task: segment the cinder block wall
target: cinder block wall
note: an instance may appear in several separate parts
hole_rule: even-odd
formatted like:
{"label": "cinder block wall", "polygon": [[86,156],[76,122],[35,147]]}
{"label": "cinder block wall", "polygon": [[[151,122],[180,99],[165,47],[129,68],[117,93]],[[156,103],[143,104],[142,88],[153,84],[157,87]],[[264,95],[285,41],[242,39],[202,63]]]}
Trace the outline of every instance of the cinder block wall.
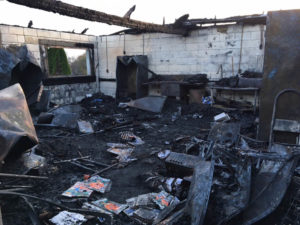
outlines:
{"label": "cinder block wall", "polygon": [[[100,61],[100,78],[115,78],[116,68],[116,58],[125,54],[128,55],[147,55],[149,62],[149,68],[156,73],[165,75],[180,74],[189,74],[206,73],[211,80],[217,80],[221,78],[221,73],[217,74],[221,64],[223,68],[223,77],[229,77],[234,73],[236,76],[239,66],[242,72],[248,70],[258,72],[262,72],[263,68],[264,48],[264,38],[265,26],[261,25],[248,26],[236,25],[230,25],[219,27],[209,27],[204,29],[193,31],[189,37],[183,37],[178,35],[154,33],[135,35],[124,35],[102,36],[98,38]],[[111,95],[115,94],[115,82],[101,82],[100,89],[105,93]]]}
{"label": "cinder block wall", "polygon": [[[55,40],[59,41],[70,42],[93,43],[95,47],[95,66],[99,62],[97,51],[98,44],[97,43],[97,37],[95,36],[82,35],[65,32],[54,31],[21,27],[6,25],[0,25],[0,47],[7,47],[11,45],[16,45],[18,46],[27,45],[28,49],[32,52],[38,63],[41,65],[41,60],[39,44],[39,39]],[[74,103],[79,101],[84,98],[86,94],[90,93],[94,93],[98,91],[96,87],[96,81],[91,83],[71,84],[65,84],[45,87],[45,89],[51,90],[51,101],[59,104]],[[96,68],[96,77],[99,74]]]}
{"label": "cinder block wall", "polygon": [[84,98],[86,97],[86,94],[94,93],[97,89],[96,84],[96,82],[93,82],[89,83],[69,84],[59,85],[49,86],[45,89],[51,90],[51,101],[56,103],[57,104],[67,104],[79,102]]}
{"label": "cinder block wall", "polygon": [[[82,35],[64,32],[35,29],[4,25],[0,25],[0,44],[4,47],[11,45],[27,45],[29,50],[33,53],[38,62],[40,62],[40,53],[38,39],[47,39],[61,41],[92,43],[95,45],[95,55],[96,75],[101,78],[115,79],[116,75],[116,62],[117,56],[128,55],[147,55],[150,69],[159,74],[165,75],[206,73],[211,80],[216,80],[221,78],[221,73],[216,74],[222,64],[223,70],[223,77],[228,77],[238,73],[239,66],[242,72],[248,70],[258,72],[262,72],[263,68],[264,48],[264,38],[265,26],[261,25],[250,26],[232,25],[217,27],[209,27],[199,30],[193,31],[187,38],[179,35],[156,33],[148,33],[137,35],[123,35],[99,36],[101,37]],[[60,85],[60,87],[50,86],[45,88],[52,90],[52,100],[57,103],[66,103],[75,102],[82,98],[88,93],[93,93],[98,91],[97,87],[95,83],[86,83],[88,84]],[[114,96],[116,87],[116,82],[100,82],[100,89],[103,93]]]}

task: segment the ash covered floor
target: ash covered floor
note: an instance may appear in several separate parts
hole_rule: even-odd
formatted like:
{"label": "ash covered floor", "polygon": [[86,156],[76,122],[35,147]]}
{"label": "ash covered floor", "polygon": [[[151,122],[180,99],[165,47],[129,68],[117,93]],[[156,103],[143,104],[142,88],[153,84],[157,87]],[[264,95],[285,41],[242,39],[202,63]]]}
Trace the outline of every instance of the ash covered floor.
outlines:
{"label": "ash covered floor", "polygon": [[[118,165],[100,174],[102,177],[110,179],[112,183],[111,190],[103,194],[95,192],[89,197],[89,201],[105,198],[118,203],[126,204],[126,199],[140,195],[155,192],[161,192],[157,185],[145,181],[152,174],[163,177],[177,177],[176,172],[166,168],[165,162],[157,157],[157,153],[164,150],[169,150],[185,154],[188,142],[194,137],[200,140],[207,140],[214,116],[224,111],[207,105],[194,104],[188,105],[168,99],[161,113],[152,113],[132,108],[123,109],[116,106],[115,100],[107,96],[98,95],[85,99],[81,103],[83,110],[80,114],[80,119],[91,122],[95,131],[105,130],[101,132],[81,136],[75,129],[42,127],[36,128],[40,142],[36,149],[35,153],[46,158],[46,166],[37,170],[31,170],[29,174],[49,177],[49,180],[22,180],[7,178],[1,180],[2,184],[17,185],[28,185],[33,187],[26,189],[25,193],[43,198],[47,198],[73,208],[81,208],[82,204],[88,200],[84,198],[67,198],[62,196],[63,192],[79,181],[83,180],[85,175],[91,175],[93,172],[66,162],[59,163],[60,161],[89,156],[91,160],[109,165],[117,163],[116,157],[107,151],[107,143],[122,143],[120,132],[129,130],[142,139],[145,143],[135,147],[131,157],[138,159],[123,166]],[[1,202],[4,225],[26,225],[31,224],[28,207],[21,198],[4,196]],[[232,122],[241,124],[240,134],[254,138],[256,134],[255,115],[251,112],[242,112],[238,110],[228,112]],[[283,218],[287,213],[292,200],[291,196],[297,192],[297,185],[293,181],[284,200],[275,212],[256,224],[283,224]],[[43,224],[53,224],[48,220],[63,210],[58,207],[30,199],[33,205]],[[216,224],[216,208],[218,211],[218,203],[214,199],[210,199],[213,203],[209,203],[206,218],[204,224]],[[13,160],[6,162],[3,172],[20,174],[20,170],[25,172],[20,163]],[[114,216],[113,224],[141,224],[123,213]],[[109,218],[103,217],[93,217],[83,224],[111,224]],[[177,197],[181,200],[186,199],[189,186],[188,182],[183,184],[182,190]],[[103,166],[86,164],[96,172],[104,168]],[[176,224],[190,224],[189,218],[183,217]],[[299,224],[299,221],[293,221],[285,224]],[[235,221],[230,224],[241,224],[241,221]],[[193,148],[190,154],[197,154]],[[93,101],[102,98],[101,102]]]}

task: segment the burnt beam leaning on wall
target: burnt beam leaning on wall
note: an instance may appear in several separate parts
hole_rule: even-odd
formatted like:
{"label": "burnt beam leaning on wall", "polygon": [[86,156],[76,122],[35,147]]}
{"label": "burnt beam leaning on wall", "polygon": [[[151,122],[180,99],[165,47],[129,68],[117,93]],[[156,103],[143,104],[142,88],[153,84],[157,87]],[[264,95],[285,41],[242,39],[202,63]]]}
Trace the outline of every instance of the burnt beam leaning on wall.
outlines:
{"label": "burnt beam leaning on wall", "polygon": [[174,27],[172,24],[168,25],[162,25],[144,22],[130,19],[108,14],[94,10],[80,7],[65,3],[60,1],[50,0],[41,0],[37,1],[27,0],[8,0],[9,2],[29,7],[56,13],[67,16],[97,22],[105,23],[110,25],[114,25],[141,30],[147,32],[158,32],[175,34],[186,35],[188,31],[188,29],[184,27]]}

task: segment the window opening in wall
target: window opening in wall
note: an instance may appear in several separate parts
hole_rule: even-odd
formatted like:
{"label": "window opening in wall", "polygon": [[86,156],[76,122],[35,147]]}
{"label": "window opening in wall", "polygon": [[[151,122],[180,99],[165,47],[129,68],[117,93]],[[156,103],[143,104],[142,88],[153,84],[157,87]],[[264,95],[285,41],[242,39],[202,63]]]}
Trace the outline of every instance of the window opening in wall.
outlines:
{"label": "window opening in wall", "polygon": [[96,79],[95,70],[95,66],[94,43],[84,43],[61,41],[41,39],[40,38],[39,42],[41,58],[41,66],[47,77],[44,81],[47,85],[53,85],[64,84],[77,83],[94,82]]}
{"label": "window opening in wall", "polygon": [[57,76],[81,76],[92,75],[89,50],[85,49],[66,48],[56,47],[47,47],[48,68],[50,77]]}

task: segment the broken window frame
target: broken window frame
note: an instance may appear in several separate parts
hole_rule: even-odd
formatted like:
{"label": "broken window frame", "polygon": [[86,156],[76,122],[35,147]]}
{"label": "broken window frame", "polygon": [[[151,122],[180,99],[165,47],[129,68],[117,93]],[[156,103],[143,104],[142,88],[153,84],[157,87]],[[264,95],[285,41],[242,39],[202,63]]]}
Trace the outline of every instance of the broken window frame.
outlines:
{"label": "broken window frame", "polygon": [[[43,82],[46,85],[73,84],[71,83],[82,83],[95,82],[96,80],[95,59],[95,55],[94,44],[92,43],[82,43],[74,42],[58,41],[52,40],[40,39],[39,42],[42,69],[45,74],[46,77]],[[52,47],[70,48],[77,49],[85,49],[90,52],[89,53],[90,59],[89,58],[90,63],[91,73],[90,75],[71,75],[51,76],[49,72],[48,57],[46,49]]]}

